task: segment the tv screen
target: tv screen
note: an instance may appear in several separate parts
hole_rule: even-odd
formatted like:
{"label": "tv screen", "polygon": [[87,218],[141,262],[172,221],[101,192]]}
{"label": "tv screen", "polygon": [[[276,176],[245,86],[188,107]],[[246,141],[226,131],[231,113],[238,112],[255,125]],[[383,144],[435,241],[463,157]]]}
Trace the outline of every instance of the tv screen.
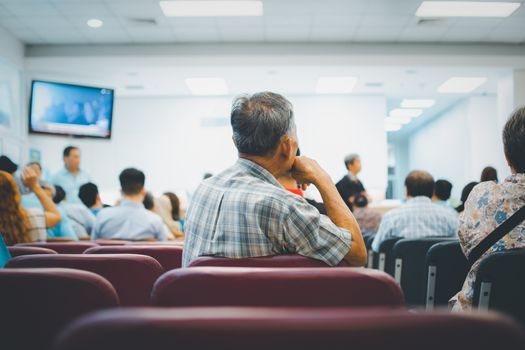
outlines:
{"label": "tv screen", "polygon": [[34,133],[64,135],[83,137],[110,138],[111,134],[113,102],[114,93],[111,89],[41,81],[32,81],[29,119],[29,132]]}

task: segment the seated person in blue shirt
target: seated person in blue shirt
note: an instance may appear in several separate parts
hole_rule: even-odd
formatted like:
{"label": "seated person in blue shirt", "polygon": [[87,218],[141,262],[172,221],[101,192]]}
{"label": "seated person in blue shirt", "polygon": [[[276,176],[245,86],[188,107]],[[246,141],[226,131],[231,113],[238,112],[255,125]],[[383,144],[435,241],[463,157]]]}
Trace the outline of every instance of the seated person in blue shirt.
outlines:
{"label": "seated person in blue shirt", "polygon": [[376,235],[372,244],[372,248],[375,252],[379,252],[379,247],[383,241],[390,238],[399,237],[412,239],[430,237],[457,237],[458,227],[458,219],[455,212],[440,205],[433,203],[431,199],[434,192],[434,181],[432,176],[428,172],[422,171],[412,171],[407,176],[405,182],[407,202],[400,207],[387,212],[383,217]]}
{"label": "seated person in blue shirt", "polygon": [[99,194],[98,187],[93,183],[90,182],[83,185],[79,188],[78,196],[83,204],[88,208],[89,208],[94,215],[97,215],[100,211],[102,209],[110,206],[106,204],[103,204]]}
{"label": "seated person in blue shirt", "polygon": [[[322,261],[331,266],[337,265],[344,260],[352,266],[361,266],[366,263],[367,253],[358,224],[336,188],[328,173],[314,160],[303,156],[297,156],[298,142],[292,104],[282,96],[271,92],[262,92],[237,98],[232,106],[231,119],[234,143],[238,151],[238,160],[234,165],[218,174],[203,181],[193,196],[186,217],[185,234],[185,247],[183,253],[183,266],[187,266],[199,256],[211,255],[238,258],[291,254],[297,254]],[[289,174],[304,188],[312,183],[320,192],[326,207],[327,215],[323,215],[303,198],[286,190],[276,179]]]}
{"label": "seated person in blue shirt", "polygon": [[450,209],[455,210],[448,202],[451,196],[451,193],[453,186],[449,181],[442,179],[438,179],[440,180],[435,181],[434,189],[434,193],[432,199],[434,203]]}
{"label": "seated person in blue shirt", "polygon": [[122,197],[120,201],[120,205],[116,207],[102,209],[97,216],[96,222],[92,235],[93,240],[100,238],[110,239],[131,240],[153,240],[166,241],[168,233],[167,229],[163,223],[161,217],[145,208],[143,202],[146,192],[144,187],[145,181],[145,176],[142,171],[132,168],[127,168],[121,172],[119,177]]}
{"label": "seated person in blue shirt", "polygon": [[59,185],[65,190],[69,203],[81,203],[78,197],[78,193],[80,186],[91,181],[90,177],[85,171],[80,168],[81,154],[79,148],[74,146],[67,146],[63,152],[64,168],[55,174],[52,179],[52,183]]}
{"label": "seated person in blue shirt", "polygon": [[[74,230],[70,220],[64,208],[57,206],[59,212],[61,217],[60,223],[53,227],[47,230],[47,237],[66,238],[73,240],[79,240]],[[48,197],[52,199],[55,197],[56,191],[55,187],[51,183],[41,181],[41,186]]]}
{"label": "seated person in blue shirt", "polygon": [[67,219],[70,223],[75,233],[78,238],[86,238],[91,235],[92,230],[96,219],[94,214],[82,204],[68,203],[65,192],[61,186],[55,185],[55,193],[53,200],[59,209],[63,211],[67,216]]}

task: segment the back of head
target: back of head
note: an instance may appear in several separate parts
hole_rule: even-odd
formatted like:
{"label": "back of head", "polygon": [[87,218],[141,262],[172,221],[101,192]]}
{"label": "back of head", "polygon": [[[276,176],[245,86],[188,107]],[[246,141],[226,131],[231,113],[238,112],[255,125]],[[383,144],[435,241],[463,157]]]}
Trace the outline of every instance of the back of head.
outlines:
{"label": "back of head", "polygon": [[137,169],[133,168],[128,168],[123,170],[120,174],[119,178],[121,186],[122,193],[129,196],[136,195],[140,193],[143,190],[145,182],[145,174],[141,171]]}
{"label": "back of head", "polygon": [[96,204],[98,193],[98,187],[93,183],[87,183],[81,186],[80,185],[78,196],[82,202],[86,207],[90,208]]}
{"label": "back of head", "polygon": [[171,207],[171,213],[172,219],[176,221],[180,219],[180,202],[179,198],[173,193],[171,192],[167,192],[163,194],[169,199]]}
{"label": "back of head", "polygon": [[255,156],[265,156],[271,154],[279,144],[281,138],[295,128],[292,104],[282,96],[278,94],[270,92],[262,92],[251,95],[244,95],[236,98],[233,103],[231,114],[231,123],[233,131],[233,139],[239,153]]}
{"label": "back of head", "polygon": [[358,154],[357,153],[353,153],[348,155],[344,158],[345,167],[348,169],[349,166],[353,164],[354,164],[354,162],[360,158]]}
{"label": "back of head", "polygon": [[434,180],[432,176],[428,172],[424,171],[411,171],[407,176],[405,180],[405,184],[407,191],[407,195],[411,197],[424,196],[431,198],[434,192]]}
{"label": "back of head", "polygon": [[366,207],[368,205],[368,201],[367,197],[361,194],[358,194],[354,199],[353,203],[355,207],[362,208]]}
{"label": "back of head", "polygon": [[503,140],[505,155],[510,166],[518,173],[525,173],[525,106],[517,109],[506,123],[503,132]]}
{"label": "back of head", "polygon": [[66,194],[64,190],[61,186],[57,185],[55,185],[55,193],[53,197],[53,202],[57,204],[58,204],[63,201],[66,197]]}
{"label": "back of head", "polygon": [[148,210],[153,210],[155,207],[154,198],[151,192],[147,192],[145,196],[144,197],[143,203],[144,207]]}
{"label": "back of head", "polygon": [[482,170],[480,182],[491,181],[495,181],[496,183],[498,182],[498,178],[497,171],[496,169],[490,166],[486,167]]}
{"label": "back of head", "polygon": [[13,162],[10,158],[4,155],[3,155],[1,156],[0,157],[0,171],[2,171],[6,172],[10,174],[14,174],[17,170],[18,169],[18,165]]}
{"label": "back of head", "polygon": [[21,205],[21,195],[15,180],[8,172],[0,171],[0,233],[2,234],[7,245],[10,245],[18,243],[29,242],[29,237],[27,236],[28,228],[28,221],[27,216]]}
{"label": "back of head", "polygon": [[470,194],[474,188],[474,187],[480,183],[477,182],[470,182],[463,188],[461,196],[461,200],[464,204],[466,202]]}
{"label": "back of head", "polygon": [[450,182],[446,180],[440,179],[435,182],[434,191],[435,196],[439,199],[443,201],[447,201],[450,197],[453,186]]}

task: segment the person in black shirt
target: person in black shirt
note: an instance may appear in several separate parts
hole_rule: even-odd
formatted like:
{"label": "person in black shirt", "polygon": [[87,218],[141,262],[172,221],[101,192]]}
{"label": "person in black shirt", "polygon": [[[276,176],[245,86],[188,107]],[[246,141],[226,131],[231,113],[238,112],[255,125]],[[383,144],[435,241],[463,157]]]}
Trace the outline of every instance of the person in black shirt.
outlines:
{"label": "person in black shirt", "polygon": [[350,154],[344,158],[345,165],[348,171],[348,175],[345,175],[336,185],[336,187],[341,196],[349,208],[352,210],[353,205],[352,205],[354,197],[359,194],[367,196],[366,191],[361,181],[357,178],[357,174],[361,171],[361,163],[360,158],[358,154]]}

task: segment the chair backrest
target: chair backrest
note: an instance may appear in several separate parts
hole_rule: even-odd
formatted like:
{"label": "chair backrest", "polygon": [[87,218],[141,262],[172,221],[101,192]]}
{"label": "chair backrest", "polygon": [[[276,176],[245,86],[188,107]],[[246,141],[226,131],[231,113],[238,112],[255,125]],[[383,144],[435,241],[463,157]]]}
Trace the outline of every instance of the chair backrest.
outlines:
{"label": "chair backrest", "polygon": [[121,304],[125,306],[138,305],[142,306],[149,304],[150,295],[153,285],[156,280],[163,272],[162,266],[154,259],[148,256],[132,254],[58,254],[56,255],[36,255],[20,256],[12,259],[7,263],[6,267],[11,268],[15,267],[19,268],[24,267],[29,268],[52,267],[71,268],[89,271],[99,274],[108,280],[115,288],[120,299]]}
{"label": "chair backrest", "polygon": [[92,311],[119,306],[119,299],[112,285],[104,278],[91,272],[69,269],[49,268],[51,269],[0,269],[0,348],[7,349],[27,350],[32,349],[46,350],[51,348],[52,342],[60,330],[76,318]]}
{"label": "chair backrest", "polygon": [[374,268],[373,261],[374,263],[374,253],[372,247],[372,243],[375,236],[375,233],[365,233],[367,234],[363,234],[363,239],[367,250],[368,256],[366,267],[370,268]]}
{"label": "chair backrest", "polygon": [[14,246],[21,246],[38,247],[51,249],[55,251],[60,254],[82,254],[86,250],[97,245],[96,243],[83,241],[73,241],[69,242],[58,242],[36,243],[19,243]]}
{"label": "chair backrest", "polygon": [[525,248],[495,253],[488,256],[481,261],[476,277],[474,296],[474,304],[483,310],[490,309],[501,311],[512,316],[525,325],[525,301],[523,297],[525,294]]}
{"label": "chair backrest", "polygon": [[103,239],[98,239],[94,241],[97,245],[102,246],[116,246],[125,245],[132,241],[125,240],[121,240]]}
{"label": "chair backrest", "polygon": [[208,267],[193,267],[189,268],[173,270],[166,273],[156,281],[152,294],[152,304],[159,306],[312,306],[318,307],[327,306],[378,306],[399,307],[404,305],[402,291],[391,277],[379,271],[365,269],[343,268],[262,268]]}
{"label": "chair backrest", "polygon": [[414,306],[421,306],[426,304],[426,297],[425,293],[427,281],[426,260],[426,256],[429,249],[435,244],[445,241],[450,241],[453,239],[442,237],[434,238],[404,239],[397,241],[392,250],[392,255],[395,265],[395,269],[394,276],[396,280],[401,286],[404,292],[407,305]]}
{"label": "chair backrest", "polygon": [[[235,267],[291,267],[301,268],[308,267],[330,267],[325,262],[298,255],[276,255],[272,256],[251,258],[244,258],[236,259],[223,257],[205,256],[200,257],[192,261],[189,266],[191,267],[202,266],[212,266]],[[339,266],[346,266],[346,263],[342,262]]]}
{"label": "chair backrest", "polygon": [[9,246],[8,249],[12,257],[20,256],[25,255],[46,254],[58,254],[57,252],[51,249],[38,247],[22,246]]}
{"label": "chair backrest", "polygon": [[147,245],[120,245],[116,246],[100,246],[91,248],[84,252],[84,254],[138,254],[150,256],[159,262],[165,271],[173,269],[182,267],[182,252],[183,250],[181,246],[163,246],[155,245],[157,246]]}
{"label": "chair backrest", "polygon": [[402,237],[393,237],[395,238],[390,238],[383,241],[380,245],[378,253],[373,255],[373,266],[381,271],[384,271],[394,277],[394,260],[392,257],[392,249],[396,242],[402,239]]}
{"label": "chair backrest", "polygon": [[426,306],[427,310],[432,310],[435,306],[446,306],[451,297],[460,291],[465,280],[470,267],[458,241],[452,241],[450,242],[441,242],[434,245],[428,250],[426,258],[427,283],[426,286]]}
{"label": "chair backrest", "polygon": [[56,350],[112,350],[116,349],[137,350],[141,349],[169,350],[173,349],[238,350],[269,350],[358,349],[377,350],[392,349],[415,350],[471,349],[482,350],[493,350],[495,345],[504,349],[521,349],[525,341],[524,331],[514,322],[507,318],[491,314],[452,314],[447,312],[420,314],[399,310],[359,310],[344,308],[333,309],[245,308],[140,308],[105,310],[89,315],[75,322],[61,333],[57,340]]}

